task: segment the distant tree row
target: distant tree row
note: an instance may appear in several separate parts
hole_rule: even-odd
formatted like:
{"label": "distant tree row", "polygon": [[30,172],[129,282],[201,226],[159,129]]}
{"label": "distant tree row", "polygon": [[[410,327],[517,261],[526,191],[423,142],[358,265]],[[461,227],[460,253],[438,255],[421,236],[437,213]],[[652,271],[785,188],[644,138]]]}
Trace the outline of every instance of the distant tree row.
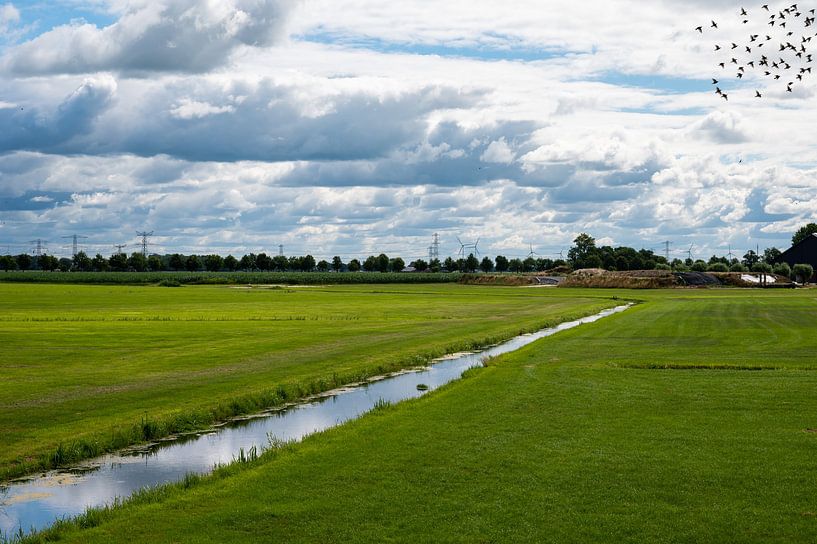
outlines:
{"label": "distant tree row", "polygon": [[665,256],[656,255],[652,250],[644,249],[637,250],[633,248],[624,246],[618,247],[605,246],[597,247],[595,238],[583,232],[574,241],[574,245],[569,249],[567,262],[574,270],[586,268],[601,268],[612,271],[649,270],[660,268],[670,268]]}
{"label": "distant tree row", "polygon": [[[793,271],[787,263],[777,263],[782,251],[774,247],[765,249],[761,255],[750,249],[741,259],[713,255],[709,260],[677,259],[668,262],[665,256],[655,254],[652,250],[627,247],[597,246],[595,238],[583,232],[576,237],[565,260],[533,257],[509,259],[503,255],[479,259],[473,254],[457,259],[448,256],[444,261],[417,259],[409,264],[409,269],[421,272],[499,272],[526,273],[565,269],[601,268],[613,271],[664,269],[677,271],[720,272],[761,272],[800,277],[806,273],[805,266],[797,265]],[[329,260],[316,261],[313,256],[270,256],[265,253],[243,255],[240,259],[233,256],[168,254],[146,256],[137,252],[128,255],[121,253],[106,258],[99,254],[91,257],[80,251],[72,259],[43,255],[35,257],[25,254],[0,256],[0,270],[125,271],[222,271],[333,272],[401,272],[407,269],[405,261],[398,257],[391,258],[385,254],[372,255],[363,260],[352,259],[345,263],[338,255]],[[793,238],[795,244],[817,232],[817,224],[810,223],[797,231]]]}
{"label": "distant tree row", "polygon": [[101,272],[114,271],[187,271],[191,272],[202,271],[267,271],[286,272],[335,271],[402,272],[406,266],[404,260],[398,257],[391,258],[384,254],[369,257],[362,262],[352,258],[347,264],[337,255],[330,261],[316,261],[313,256],[270,256],[264,253],[244,255],[239,259],[231,255],[224,257],[216,254],[204,255],[190,255],[174,254],[145,256],[138,252],[130,254],[114,254],[107,258],[99,254],[91,258],[83,252],[78,252],[72,259],[55,257],[50,255],[33,256],[26,254],[0,256],[0,270],[26,270],[97,271]]}
{"label": "distant tree row", "polygon": [[[601,268],[612,271],[663,269],[679,272],[754,272],[780,275],[807,282],[813,275],[813,267],[807,264],[797,264],[793,268],[784,262],[778,262],[782,252],[775,247],[767,248],[760,254],[753,250],[746,252],[741,259],[713,255],[709,260],[677,259],[667,262],[666,257],[654,254],[652,250],[637,250],[627,247],[619,247],[613,248],[608,246],[596,247],[594,238],[582,232],[575,240],[568,253],[568,265],[575,270],[585,268]],[[817,233],[817,224],[812,223],[800,229],[794,237],[793,243],[798,243],[813,234]]]}

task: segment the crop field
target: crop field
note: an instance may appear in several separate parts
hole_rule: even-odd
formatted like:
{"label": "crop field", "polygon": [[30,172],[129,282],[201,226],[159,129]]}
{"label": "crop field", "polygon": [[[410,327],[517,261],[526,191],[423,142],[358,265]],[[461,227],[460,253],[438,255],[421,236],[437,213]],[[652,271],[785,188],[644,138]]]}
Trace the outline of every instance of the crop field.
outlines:
{"label": "crop field", "polygon": [[235,286],[188,286],[171,289],[153,286],[98,286],[0,283],[0,376],[0,480],[40,468],[62,465],[112,449],[182,431],[200,428],[235,415],[252,412],[373,375],[423,363],[432,357],[487,343],[615,305],[609,294],[557,296],[539,291],[498,288],[476,288],[457,285],[425,285],[274,288]]}
{"label": "crop field", "polygon": [[[465,378],[425,397],[378,410],[354,422],[268,452],[258,460],[217,471],[213,476],[143,493],[126,506],[89,513],[76,524],[68,523],[34,539],[58,536],[66,542],[240,542],[814,542],[817,535],[817,342],[813,322],[817,301],[814,291],[679,290],[652,292],[616,292],[622,298],[639,296],[643,303],[622,314],[545,339],[469,372]],[[592,296],[598,292],[559,290],[557,295]],[[543,304],[556,292],[545,291]],[[539,291],[523,293],[536,299]]]}
{"label": "crop field", "polygon": [[217,285],[254,284],[322,285],[327,284],[407,284],[452,283],[460,279],[461,273],[385,273],[347,272],[341,273],[319,272],[174,272],[167,271],[151,272],[66,272],[40,271],[7,271],[0,273],[0,282],[17,283],[84,284],[156,284],[160,283]]}

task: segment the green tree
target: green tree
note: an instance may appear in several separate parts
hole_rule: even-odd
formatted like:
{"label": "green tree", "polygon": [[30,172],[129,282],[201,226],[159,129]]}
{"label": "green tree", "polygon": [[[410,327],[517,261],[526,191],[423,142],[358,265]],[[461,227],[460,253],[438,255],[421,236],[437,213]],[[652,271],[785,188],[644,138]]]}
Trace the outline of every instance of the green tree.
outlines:
{"label": "green tree", "polygon": [[481,261],[479,266],[482,271],[486,273],[491,272],[494,268],[494,262],[490,258],[486,256]]}
{"label": "green tree", "polygon": [[285,272],[288,268],[289,262],[286,256],[281,255],[277,255],[272,258],[272,269],[279,272]]}
{"label": "green tree", "polygon": [[334,256],[332,259],[332,266],[331,264],[332,269],[336,272],[340,272],[343,268],[344,264],[340,256]]}
{"label": "green tree", "polygon": [[118,253],[111,256],[109,260],[109,265],[111,270],[115,271],[120,272],[126,271],[128,267],[128,260],[127,256],[123,253]]}
{"label": "green tree", "polygon": [[808,264],[795,264],[792,270],[793,276],[794,274],[796,280],[802,283],[809,283],[814,274],[814,270],[812,266]]}
{"label": "green tree", "polygon": [[439,259],[435,258],[436,259],[432,259],[429,263],[429,270],[433,273],[438,273],[442,270],[442,266]]}
{"label": "green tree", "polygon": [[728,272],[729,268],[726,263],[720,262],[715,262],[707,265],[707,271],[712,272]]}
{"label": "green tree", "polygon": [[330,264],[328,261],[324,260],[320,260],[317,264],[317,270],[320,272],[328,272],[330,268]]}
{"label": "green tree", "polygon": [[412,264],[416,271],[421,272],[425,272],[429,267],[428,263],[424,260],[422,259],[417,259]]}
{"label": "green tree", "polygon": [[98,253],[92,260],[92,270],[102,272],[109,270],[110,266],[108,260]]}
{"label": "green tree", "polygon": [[313,256],[308,254],[302,258],[301,263],[300,270],[305,272],[309,272],[313,271],[316,267],[316,262]]}
{"label": "green tree", "polygon": [[220,255],[216,254],[211,254],[204,257],[204,265],[206,270],[212,272],[217,272],[221,270],[224,266],[224,259]]}
{"label": "green tree", "polygon": [[8,255],[3,255],[0,259],[0,266],[4,271],[15,270],[18,268],[17,262],[12,256]]}
{"label": "green tree", "polygon": [[185,267],[187,271],[191,272],[195,272],[200,270],[202,265],[200,260],[197,255],[191,255],[187,257],[185,263]]}
{"label": "green tree", "polygon": [[251,271],[255,270],[255,262],[256,256],[252,253],[246,254],[240,259],[239,266],[240,269],[246,271]]}
{"label": "green tree", "polygon": [[791,268],[788,263],[783,262],[775,264],[773,270],[774,274],[787,277],[791,277],[792,272]]}
{"label": "green tree", "polygon": [[810,223],[800,228],[794,235],[792,239],[792,245],[796,245],[798,244],[810,236],[817,233],[817,223]]}
{"label": "green tree", "polygon": [[182,271],[185,267],[185,262],[184,258],[181,254],[175,253],[170,256],[169,261],[169,266],[171,270],[176,271]]}
{"label": "green tree", "polygon": [[92,262],[85,252],[80,251],[73,257],[72,268],[75,270],[82,271],[86,271],[90,270],[92,266]]}
{"label": "green tree", "polygon": [[401,272],[405,267],[405,263],[403,259],[399,257],[397,257],[390,260],[390,270],[393,272]]}
{"label": "green tree", "polygon": [[780,250],[774,247],[764,249],[763,261],[771,265],[774,265],[782,254]]}
{"label": "green tree", "polygon": [[495,268],[497,272],[504,272],[508,271],[509,267],[509,263],[508,259],[504,256],[498,255],[495,260]]}
{"label": "green tree", "polygon": [[377,256],[376,261],[376,268],[378,272],[384,273],[389,271],[390,260],[387,255],[381,253],[381,254]]}
{"label": "green tree", "polygon": [[509,270],[514,273],[520,273],[524,271],[524,264],[522,260],[518,258],[515,258],[509,261]]}
{"label": "green tree", "polygon": [[474,255],[473,253],[470,253],[464,262],[464,267],[465,271],[471,273],[476,271],[479,267],[480,262]]}
{"label": "green tree", "polygon": [[454,272],[458,271],[458,266],[456,262],[450,256],[445,259],[445,260],[443,264],[445,270],[449,272]]}
{"label": "green tree", "polygon": [[268,271],[272,269],[272,260],[267,254],[262,252],[257,255],[255,259],[255,267],[260,270],[264,271]]}
{"label": "green tree", "polygon": [[27,270],[31,269],[33,264],[33,260],[31,256],[25,253],[23,254],[18,254],[15,258],[17,265],[20,270]]}
{"label": "green tree", "polygon": [[537,262],[535,258],[531,256],[523,260],[523,272],[532,272],[536,270]]}
{"label": "green tree", "polygon": [[765,273],[768,274],[773,272],[773,268],[770,264],[763,261],[759,261],[752,266],[752,271],[755,272]]}
{"label": "green tree", "polygon": [[50,271],[56,270],[59,266],[59,259],[54,256],[50,255],[43,255],[38,258],[38,263],[39,267],[43,270]]}
{"label": "green tree", "polygon": [[589,268],[594,268],[601,267],[603,263],[598,253],[595,243],[595,239],[586,233],[582,233],[574,239],[574,245],[568,250],[568,261],[574,269]]}
{"label": "green tree", "polygon": [[73,260],[68,258],[59,258],[57,268],[63,272],[67,272],[71,270],[73,266]]}
{"label": "green tree", "polygon": [[164,270],[164,263],[161,257],[157,255],[152,255],[148,257],[147,263],[148,269],[155,272]]}
{"label": "green tree", "polygon": [[237,259],[232,255],[228,255],[228,256],[224,258],[224,267],[229,271],[235,271],[238,267],[239,263]]}
{"label": "green tree", "polygon": [[707,264],[705,261],[701,260],[697,260],[691,265],[690,269],[695,272],[705,272],[707,269]]}
{"label": "green tree", "polygon": [[357,259],[351,259],[347,265],[347,268],[349,272],[359,272],[361,269],[361,264],[359,260]]}
{"label": "green tree", "polygon": [[749,250],[743,257],[742,263],[746,266],[751,269],[756,263],[760,261],[760,258],[754,250]]}
{"label": "green tree", "polygon": [[541,272],[549,270],[553,268],[554,264],[553,260],[546,258],[536,258],[536,270]]}
{"label": "green tree", "polygon": [[748,271],[749,270],[746,266],[739,262],[735,263],[730,266],[730,272],[743,273]]}
{"label": "green tree", "polygon": [[377,270],[377,257],[373,256],[368,256],[365,260],[363,264],[363,269],[367,272],[373,272]]}
{"label": "green tree", "polygon": [[127,267],[135,271],[139,272],[143,272],[147,270],[147,259],[142,253],[138,252],[134,252],[127,260]]}

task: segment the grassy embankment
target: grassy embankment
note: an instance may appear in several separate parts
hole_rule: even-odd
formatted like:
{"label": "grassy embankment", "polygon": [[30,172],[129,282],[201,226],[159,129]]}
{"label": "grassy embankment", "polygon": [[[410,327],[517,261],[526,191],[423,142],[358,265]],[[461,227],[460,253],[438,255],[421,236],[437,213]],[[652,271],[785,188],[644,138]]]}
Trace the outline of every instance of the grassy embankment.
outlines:
{"label": "grassy embankment", "polygon": [[614,305],[610,299],[557,297],[511,289],[471,288],[456,285],[257,289],[200,286],[171,289],[154,287],[0,284],[0,476],[0,480],[38,468],[61,465],[111,449],[181,431],[205,427],[215,421],[258,410],[384,372],[417,365],[434,356],[491,342]]}
{"label": "grassy embankment", "polygon": [[620,315],[543,340],[505,357],[426,397],[381,410],[359,420],[267,454],[254,463],[229,467],[209,478],[188,480],[187,485],[147,492],[123,508],[93,512],[82,520],[87,530],[69,524],[56,531],[64,542],[675,542],[813,542],[817,536],[817,433],[817,337],[814,333],[814,292],[729,291],[638,292],[651,300]]}

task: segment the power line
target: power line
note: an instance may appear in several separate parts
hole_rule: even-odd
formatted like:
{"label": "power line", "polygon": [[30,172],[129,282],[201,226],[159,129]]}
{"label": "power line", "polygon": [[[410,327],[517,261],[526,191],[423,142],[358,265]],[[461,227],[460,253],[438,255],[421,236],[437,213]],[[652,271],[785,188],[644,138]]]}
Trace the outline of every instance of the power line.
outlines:
{"label": "power line", "polygon": [[62,236],[62,238],[68,238],[72,239],[72,257],[76,257],[78,250],[78,239],[86,239],[89,237],[81,235],[73,234],[74,235]]}
{"label": "power line", "polygon": [[664,245],[666,261],[669,262],[670,260],[670,247],[672,242],[670,241],[665,241],[661,243]]}
{"label": "power line", "polygon": [[47,248],[45,246],[47,243],[47,241],[41,239],[38,239],[28,242],[32,244],[36,244],[33,250],[34,255],[38,257],[42,256],[44,252],[47,252]]}
{"label": "power line", "polygon": [[439,238],[439,234],[434,232],[432,239],[432,245],[428,248],[429,254],[429,262],[436,260],[439,260],[439,244],[440,246]]}
{"label": "power line", "polygon": [[147,255],[147,250],[149,243],[148,239],[152,236],[154,231],[147,232],[143,231],[141,232],[137,231],[137,235],[141,237],[142,255],[146,257]]}

